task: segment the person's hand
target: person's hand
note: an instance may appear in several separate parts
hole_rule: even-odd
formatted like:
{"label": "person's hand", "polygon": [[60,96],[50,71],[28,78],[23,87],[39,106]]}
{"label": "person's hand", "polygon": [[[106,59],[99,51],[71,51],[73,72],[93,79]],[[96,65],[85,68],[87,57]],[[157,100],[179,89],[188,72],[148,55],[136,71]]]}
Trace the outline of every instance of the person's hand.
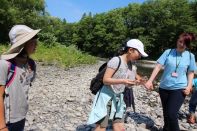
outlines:
{"label": "person's hand", "polygon": [[142,85],[146,85],[144,84],[148,81],[145,79],[140,79],[139,84]]}
{"label": "person's hand", "polygon": [[183,91],[183,92],[185,95],[189,95],[192,90],[192,88],[190,87],[186,87]]}
{"label": "person's hand", "polygon": [[134,80],[136,81],[136,85],[144,85],[146,82],[146,80],[142,79],[138,80]]}
{"label": "person's hand", "polygon": [[123,82],[125,85],[131,86],[136,84],[136,83],[135,79],[134,81],[129,79],[124,79]]}
{"label": "person's hand", "polygon": [[153,88],[153,84],[152,81],[150,81],[148,80],[144,85],[146,89],[151,90],[155,89]]}
{"label": "person's hand", "polygon": [[139,80],[135,80],[136,84],[136,85],[140,85],[141,83],[141,81]]}

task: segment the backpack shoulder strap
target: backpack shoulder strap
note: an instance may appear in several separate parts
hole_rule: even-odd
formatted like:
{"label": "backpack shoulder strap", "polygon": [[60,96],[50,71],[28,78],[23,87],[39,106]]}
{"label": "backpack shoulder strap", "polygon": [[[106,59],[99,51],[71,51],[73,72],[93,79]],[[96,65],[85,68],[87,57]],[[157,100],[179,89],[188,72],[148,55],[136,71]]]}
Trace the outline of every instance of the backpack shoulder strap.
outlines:
{"label": "backpack shoulder strap", "polygon": [[113,74],[112,76],[116,73],[119,68],[121,64],[121,60],[120,56],[118,56],[119,60],[119,63],[117,68]]}
{"label": "backpack shoulder strap", "polygon": [[8,69],[8,73],[7,77],[6,86],[7,87],[11,84],[14,79],[14,77],[16,73],[16,68],[15,64],[14,64],[10,62]]}
{"label": "backpack shoulder strap", "polygon": [[168,57],[171,53],[173,49],[170,49],[170,50],[167,56]]}
{"label": "backpack shoulder strap", "polygon": [[[191,64],[191,53],[192,52],[188,51],[189,53],[189,55],[190,59],[189,57],[190,61],[189,61]],[[187,73],[189,70],[189,66],[187,69]]]}
{"label": "backpack shoulder strap", "polygon": [[191,60],[191,53],[192,52],[188,51],[190,55],[190,62]]}
{"label": "backpack shoulder strap", "polygon": [[166,61],[169,56],[171,53],[173,49],[170,49],[170,50],[164,63],[165,66],[166,62]]}

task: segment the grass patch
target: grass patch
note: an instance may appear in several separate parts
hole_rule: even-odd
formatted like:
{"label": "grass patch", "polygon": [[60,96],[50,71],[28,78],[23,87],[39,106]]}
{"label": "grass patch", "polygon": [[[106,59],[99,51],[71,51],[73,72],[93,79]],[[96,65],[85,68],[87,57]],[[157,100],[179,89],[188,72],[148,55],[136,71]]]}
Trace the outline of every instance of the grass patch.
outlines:
{"label": "grass patch", "polygon": [[[40,42],[38,45],[37,49],[35,54],[32,55],[32,58],[36,60],[36,61],[43,62],[47,64],[57,64],[58,66],[62,66],[68,68],[66,67],[71,67],[78,66],[84,64],[92,64],[96,63],[97,58],[87,54],[88,53],[83,53],[76,48],[75,46],[71,46],[67,47],[63,45],[59,44],[56,44],[52,47],[48,47],[44,44]],[[5,52],[8,48],[8,46],[0,45],[0,53]]]}
{"label": "grass patch", "polygon": [[9,46],[0,44],[0,54],[2,54],[2,53],[7,51],[8,47]]}

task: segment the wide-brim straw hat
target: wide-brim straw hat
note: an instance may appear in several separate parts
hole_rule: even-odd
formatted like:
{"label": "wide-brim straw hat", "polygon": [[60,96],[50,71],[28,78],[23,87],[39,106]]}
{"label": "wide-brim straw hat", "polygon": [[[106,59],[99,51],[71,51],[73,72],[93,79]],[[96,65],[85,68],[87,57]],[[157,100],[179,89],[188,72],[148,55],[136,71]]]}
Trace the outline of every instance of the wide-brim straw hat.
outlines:
{"label": "wide-brim straw hat", "polygon": [[14,58],[23,50],[25,43],[34,37],[40,30],[41,29],[35,30],[34,30],[29,27],[25,25],[17,25],[13,26],[9,33],[9,35],[11,46],[9,50],[1,55],[1,59],[9,60],[10,59]]}

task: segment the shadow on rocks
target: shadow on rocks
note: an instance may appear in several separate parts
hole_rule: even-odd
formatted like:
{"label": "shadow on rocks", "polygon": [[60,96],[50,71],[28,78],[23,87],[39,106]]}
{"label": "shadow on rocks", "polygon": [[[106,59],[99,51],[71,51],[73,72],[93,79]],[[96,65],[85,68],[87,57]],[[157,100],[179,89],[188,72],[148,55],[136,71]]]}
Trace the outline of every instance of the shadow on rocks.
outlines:
{"label": "shadow on rocks", "polygon": [[161,131],[161,129],[155,126],[155,122],[150,118],[149,117],[142,114],[131,112],[127,112],[125,118],[125,123],[136,125],[138,127],[144,128],[149,130],[152,131]]}
{"label": "shadow on rocks", "polygon": [[[154,121],[150,118],[142,114],[130,112],[127,112],[126,116],[125,117],[125,123],[130,124],[136,125],[135,129],[136,128],[137,130],[137,127],[143,128],[147,129],[151,131],[162,131],[162,129],[160,128],[158,129],[155,125]],[[93,131],[96,125],[94,124],[90,125],[82,124],[84,125],[79,125],[76,129],[76,131]],[[112,124],[113,123],[109,122],[109,125],[106,130],[109,131],[113,130],[112,129]],[[132,130],[128,128],[129,131]]]}
{"label": "shadow on rocks", "polygon": [[190,114],[185,113],[187,112],[179,111],[178,114],[178,119],[180,120],[187,119],[189,115]]}
{"label": "shadow on rocks", "polygon": [[[76,128],[76,131],[94,131],[94,130],[96,126],[95,124],[89,125],[83,124],[85,125],[81,125]],[[112,123],[113,122],[109,121],[109,124],[107,128],[106,127],[106,131],[112,131]]]}
{"label": "shadow on rocks", "polygon": [[76,131],[93,131],[94,127],[95,129],[95,124],[89,125],[85,124],[83,125],[79,125],[76,129]]}

